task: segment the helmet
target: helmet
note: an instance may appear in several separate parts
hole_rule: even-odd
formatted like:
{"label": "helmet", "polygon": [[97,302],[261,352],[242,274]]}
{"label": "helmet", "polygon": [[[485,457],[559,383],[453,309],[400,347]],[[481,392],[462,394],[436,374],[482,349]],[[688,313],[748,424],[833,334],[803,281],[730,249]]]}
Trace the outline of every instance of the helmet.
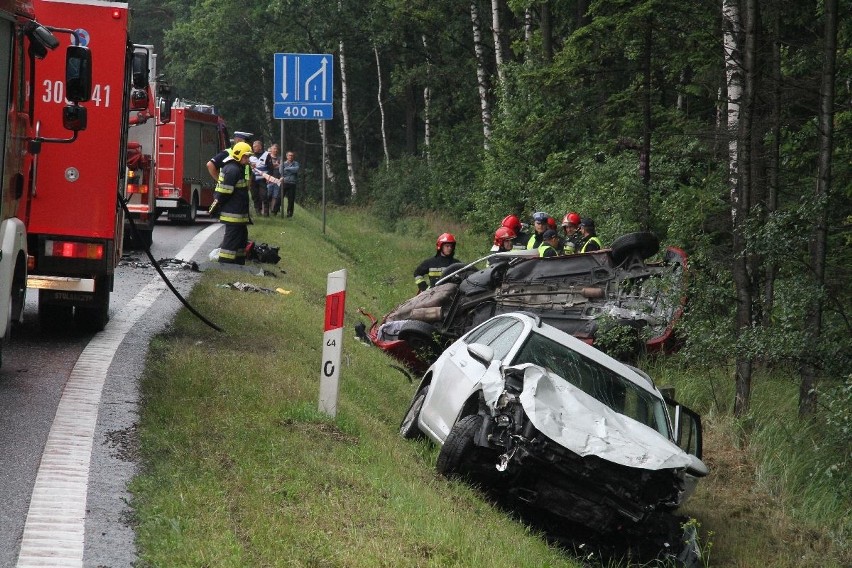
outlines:
{"label": "helmet", "polygon": [[448,233],[442,233],[438,238],[436,244],[436,250],[440,250],[441,246],[444,244],[450,243],[454,245],[456,244],[456,239],[452,234]]}
{"label": "helmet", "polygon": [[548,228],[553,230],[556,231],[557,227],[555,218],[551,217],[547,217],[547,224]]}
{"label": "helmet", "polygon": [[545,223],[546,223],[549,216],[546,212],[544,212],[538,211],[540,212],[535,212],[532,217],[534,222]]}
{"label": "helmet", "polygon": [[521,223],[518,217],[514,214],[510,214],[503,219],[500,226],[511,229],[515,233],[519,232],[521,228]]}
{"label": "helmet", "polygon": [[563,219],[562,224],[563,227],[567,225],[579,225],[581,221],[580,215],[574,212],[569,212],[571,213],[567,213]]}
{"label": "helmet", "polygon": [[516,233],[510,228],[505,226],[501,226],[495,231],[493,244],[499,247],[502,246],[505,240],[512,239],[516,238]]}
{"label": "helmet", "polygon": [[231,152],[232,157],[238,162],[245,156],[254,154],[253,153],[251,146],[245,142],[239,142],[233,145]]}

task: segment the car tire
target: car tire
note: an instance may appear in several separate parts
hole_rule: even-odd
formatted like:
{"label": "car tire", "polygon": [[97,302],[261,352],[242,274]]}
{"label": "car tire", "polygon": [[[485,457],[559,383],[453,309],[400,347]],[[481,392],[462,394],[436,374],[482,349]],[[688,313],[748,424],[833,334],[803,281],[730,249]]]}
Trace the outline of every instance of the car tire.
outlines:
{"label": "car tire", "polygon": [[659,249],[659,240],[654,234],[647,232],[636,232],[624,235],[616,239],[611,246],[611,255],[616,266],[619,265],[636,253],[643,260],[647,259],[656,254]]}
{"label": "car tire", "polygon": [[418,426],[419,416],[425,400],[428,389],[428,385],[419,390],[416,394],[400,425],[399,432],[401,437],[408,440],[421,439],[425,436]]}
{"label": "car tire", "polygon": [[469,472],[465,466],[469,461],[475,448],[475,435],[481,429],[484,417],[478,414],[463,417],[453,426],[444,442],[436,461],[436,468],[438,472],[447,477],[461,476]]}

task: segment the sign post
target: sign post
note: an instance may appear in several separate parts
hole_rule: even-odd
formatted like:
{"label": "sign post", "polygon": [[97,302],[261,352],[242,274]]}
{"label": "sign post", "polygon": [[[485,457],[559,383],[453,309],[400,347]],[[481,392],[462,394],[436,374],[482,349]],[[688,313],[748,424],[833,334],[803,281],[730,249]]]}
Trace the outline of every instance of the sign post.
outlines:
{"label": "sign post", "polygon": [[339,387],[339,380],[342,346],[346,283],[347,274],[345,269],[328,274],[324,330],[322,354],[322,364],[320,380],[319,405],[319,411],[334,417],[336,416]]}
{"label": "sign post", "polygon": [[[334,59],[332,54],[275,53],[273,64],[274,69],[273,86],[273,118],[282,120],[289,119],[309,119],[325,121],[333,119]],[[322,127],[323,135],[322,160],[320,170],[322,174],[322,200],[323,222],[322,231],[325,235],[326,202],[325,195],[325,177],[326,151],[325,123]]]}

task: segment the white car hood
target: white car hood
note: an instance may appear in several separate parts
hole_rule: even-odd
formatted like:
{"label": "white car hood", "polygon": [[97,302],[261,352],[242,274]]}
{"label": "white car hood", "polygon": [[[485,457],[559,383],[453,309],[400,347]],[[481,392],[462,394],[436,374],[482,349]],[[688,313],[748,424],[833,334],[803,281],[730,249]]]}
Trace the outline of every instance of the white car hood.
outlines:
{"label": "white car hood", "polygon": [[[528,417],[535,427],[549,438],[571,451],[581,456],[594,455],[611,462],[631,467],[652,470],[688,467],[691,463],[692,458],[676,445],[648,426],[614,411],[596,399],[559,377],[536,365],[524,364],[516,367],[524,370],[524,386],[520,401]],[[504,387],[503,378],[495,373],[486,373],[482,380],[483,392],[487,404],[493,410]]]}

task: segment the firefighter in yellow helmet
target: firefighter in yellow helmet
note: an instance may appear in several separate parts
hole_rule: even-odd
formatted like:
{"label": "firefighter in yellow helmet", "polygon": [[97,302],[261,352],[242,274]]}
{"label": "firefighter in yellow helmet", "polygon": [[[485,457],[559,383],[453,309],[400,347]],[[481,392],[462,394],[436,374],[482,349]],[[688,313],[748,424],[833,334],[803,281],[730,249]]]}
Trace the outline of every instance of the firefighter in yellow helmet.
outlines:
{"label": "firefighter in yellow helmet", "polygon": [[225,232],[219,251],[218,262],[245,265],[246,248],[248,241],[248,226],[251,222],[249,211],[249,182],[245,174],[245,168],[252,153],[252,148],[246,142],[238,142],[233,146],[220,171],[215,193],[215,198],[209,212],[214,215],[218,210],[220,220],[225,226]]}

